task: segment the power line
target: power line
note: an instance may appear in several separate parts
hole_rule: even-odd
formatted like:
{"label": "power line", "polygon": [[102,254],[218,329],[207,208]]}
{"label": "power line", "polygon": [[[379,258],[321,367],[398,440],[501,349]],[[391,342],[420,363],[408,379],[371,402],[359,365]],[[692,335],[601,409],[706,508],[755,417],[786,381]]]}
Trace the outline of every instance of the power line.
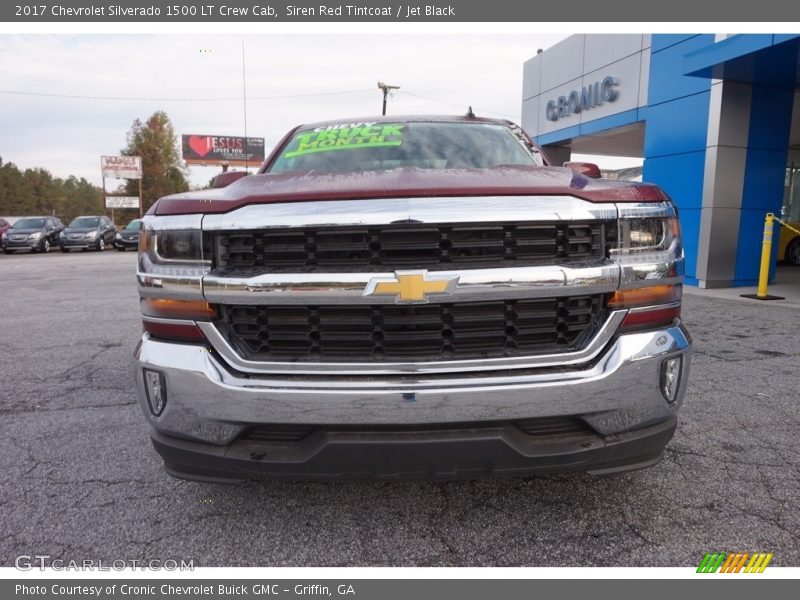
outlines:
{"label": "power line", "polygon": [[[98,96],[63,94],[40,92],[31,92],[12,90],[0,90],[0,94],[39,97],[90,100],[115,101],[165,101],[198,102],[232,101],[241,102],[242,96],[234,97],[137,97],[115,96]],[[373,92],[373,88],[365,89],[299,94],[248,97],[252,100],[270,100],[291,99],[309,97],[318,97]]]}
{"label": "power line", "polygon": [[[421,99],[446,105],[462,107],[462,108],[466,107],[464,103],[456,103],[437,99],[406,91],[399,91],[396,93],[411,96]],[[518,118],[507,114],[484,109],[479,107],[475,107],[475,110],[482,113],[492,114],[498,116],[508,119],[514,120]]]}
{"label": "power line", "polygon": [[[122,96],[101,96],[8,90],[0,90],[0,94],[31,97],[55,98],[81,100],[115,101],[184,102],[242,102],[242,96],[232,97],[144,97]],[[263,101],[334,96],[368,93],[373,93],[373,88],[345,90],[326,92],[261,96],[249,96],[250,101]],[[463,108],[466,104],[442,100],[403,90],[396,90],[396,93],[436,103]],[[514,120],[518,118],[505,113],[484,109],[480,107],[474,107],[479,112]]]}

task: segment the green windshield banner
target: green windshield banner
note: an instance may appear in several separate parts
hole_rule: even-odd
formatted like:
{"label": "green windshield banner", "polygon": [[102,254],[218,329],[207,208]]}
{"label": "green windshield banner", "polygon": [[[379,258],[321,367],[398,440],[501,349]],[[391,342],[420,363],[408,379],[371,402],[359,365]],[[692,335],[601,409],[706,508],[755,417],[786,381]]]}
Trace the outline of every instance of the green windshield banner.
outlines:
{"label": "green windshield banner", "polygon": [[365,148],[392,147],[401,146],[404,125],[393,124],[360,123],[347,126],[333,126],[329,128],[320,128],[299,133],[291,145],[291,149],[284,154],[284,158],[289,159],[307,154],[340,150],[348,150]]}

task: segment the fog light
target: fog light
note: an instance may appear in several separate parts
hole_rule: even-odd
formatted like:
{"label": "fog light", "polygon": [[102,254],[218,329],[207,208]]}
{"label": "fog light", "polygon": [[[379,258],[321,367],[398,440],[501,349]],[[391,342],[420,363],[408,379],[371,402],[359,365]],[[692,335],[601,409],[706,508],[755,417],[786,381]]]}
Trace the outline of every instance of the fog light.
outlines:
{"label": "fog light", "polygon": [[162,373],[145,369],[144,374],[146,393],[149,406],[151,413],[155,416],[159,416],[162,412],[165,406],[167,398],[166,393],[166,387],[164,378]]}
{"label": "fog light", "polygon": [[675,402],[679,385],[682,360],[681,356],[664,360],[661,367],[661,390],[667,402],[671,404]]}

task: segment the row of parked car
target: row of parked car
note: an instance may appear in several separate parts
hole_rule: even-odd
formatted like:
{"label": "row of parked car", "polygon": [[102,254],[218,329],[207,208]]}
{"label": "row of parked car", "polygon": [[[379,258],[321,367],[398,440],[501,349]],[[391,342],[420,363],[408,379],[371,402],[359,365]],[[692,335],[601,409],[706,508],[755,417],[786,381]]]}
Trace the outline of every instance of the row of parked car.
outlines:
{"label": "row of parked car", "polygon": [[0,243],[6,255],[19,251],[41,252],[45,253],[58,246],[65,253],[73,250],[93,250],[102,251],[112,246],[121,252],[129,248],[137,249],[141,223],[139,219],[130,222],[124,229],[118,230],[109,217],[101,215],[76,217],[67,227],[55,216],[45,216],[22,217],[15,220],[0,217]]}

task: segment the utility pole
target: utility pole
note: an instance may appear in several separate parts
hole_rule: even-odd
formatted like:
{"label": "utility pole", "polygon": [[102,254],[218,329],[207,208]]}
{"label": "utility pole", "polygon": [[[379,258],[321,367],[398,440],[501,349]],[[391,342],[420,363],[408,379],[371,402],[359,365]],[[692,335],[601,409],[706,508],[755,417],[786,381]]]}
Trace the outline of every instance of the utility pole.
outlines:
{"label": "utility pole", "polygon": [[382,111],[382,115],[386,115],[387,97],[391,89],[392,90],[399,89],[400,86],[389,85],[382,82],[378,82],[377,85],[380,90],[382,90],[383,96]]}
{"label": "utility pole", "polygon": [[[246,90],[245,54],[245,42],[242,40],[242,72],[243,94],[243,105],[244,127],[244,134],[245,142],[244,140],[245,166],[245,171],[248,172],[248,152],[249,152],[247,132],[247,113]],[[223,169],[224,173],[227,169]]]}

